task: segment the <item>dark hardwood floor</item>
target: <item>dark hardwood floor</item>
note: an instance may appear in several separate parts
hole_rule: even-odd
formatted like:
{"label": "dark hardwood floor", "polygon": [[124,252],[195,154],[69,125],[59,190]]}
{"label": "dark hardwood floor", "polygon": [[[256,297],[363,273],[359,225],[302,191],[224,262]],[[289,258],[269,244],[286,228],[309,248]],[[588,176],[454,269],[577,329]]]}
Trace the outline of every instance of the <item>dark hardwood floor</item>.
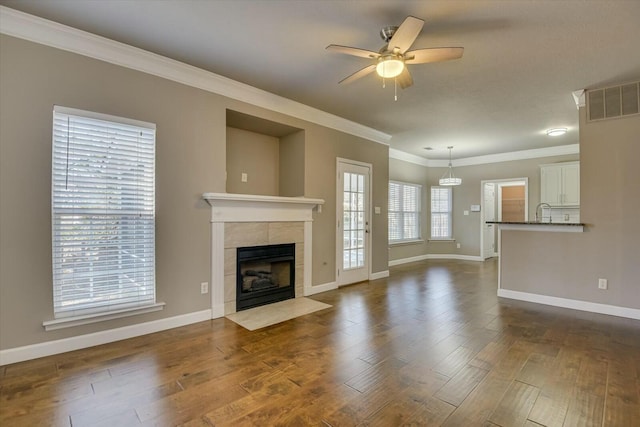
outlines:
{"label": "dark hardwood floor", "polygon": [[374,426],[424,425],[429,426],[640,426],[640,322],[496,298],[496,261],[482,263],[458,261],[428,261],[393,267],[390,278],[351,286],[312,297],[334,307],[251,333],[227,319],[218,319],[124,341],[26,362],[0,367],[0,426],[34,426],[38,425],[83,426],[185,425],[196,426],[250,425],[335,426],[369,425]]}

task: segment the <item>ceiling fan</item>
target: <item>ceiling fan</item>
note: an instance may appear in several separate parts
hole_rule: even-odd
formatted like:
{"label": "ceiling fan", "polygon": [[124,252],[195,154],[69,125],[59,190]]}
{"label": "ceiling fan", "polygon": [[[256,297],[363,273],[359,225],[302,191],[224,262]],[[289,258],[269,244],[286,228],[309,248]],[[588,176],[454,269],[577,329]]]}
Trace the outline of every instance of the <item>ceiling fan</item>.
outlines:
{"label": "ceiling fan", "polygon": [[396,83],[404,89],[412,85],[413,80],[406,66],[409,65],[458,59],[463,55],[464,47],[445,47],[408,50],[417,38],[424,24],[424,20],[409,15],[399,27],[393,26],[388,26],[381,29],[380,35],[386,44],[377,52],[357,48],[332,44],[326,47],[327,50],[374,60],[371,64],[357,71],[339,82],[341,84],[352,82],[375,71],[383,78],[395,78]]}

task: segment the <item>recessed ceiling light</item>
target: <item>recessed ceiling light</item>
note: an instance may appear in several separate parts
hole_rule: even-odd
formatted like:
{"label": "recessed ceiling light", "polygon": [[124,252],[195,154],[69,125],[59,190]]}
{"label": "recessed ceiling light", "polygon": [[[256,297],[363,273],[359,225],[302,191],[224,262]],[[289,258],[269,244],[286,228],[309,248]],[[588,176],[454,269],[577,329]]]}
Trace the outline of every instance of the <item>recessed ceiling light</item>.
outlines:
{"label": "recessed ceiling light", "polygon": [[554,128],[546,130],[546,134],[549,136],[557,136],[564,135],[566,132],[567,134],[567,128]]}

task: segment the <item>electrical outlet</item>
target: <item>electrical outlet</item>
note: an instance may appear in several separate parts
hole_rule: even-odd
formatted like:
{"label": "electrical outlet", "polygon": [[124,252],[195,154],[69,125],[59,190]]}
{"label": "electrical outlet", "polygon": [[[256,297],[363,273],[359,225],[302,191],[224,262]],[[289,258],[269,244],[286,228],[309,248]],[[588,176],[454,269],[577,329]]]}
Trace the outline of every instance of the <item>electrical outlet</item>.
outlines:
{"label": "electrical outlet", "polygon": [[461,248],[461,244],[459,243],[457,243],[457,248],[460,249]]}
{"label": "electrical outlet", "polygon": [[608,289],[608,283],[607,279],[600,278],[598,281],[598,288],[604,290]]}
{"label": "electrical outlet", "polygon": [[246,183],[248,181],[248,177],[247,173],[241,173],[241,182]]}
{"label": "electrical outlet", "polygon": [[205,294],[208,293],[208,282],[203,282],[200,284],[201,288],[201,294]]}

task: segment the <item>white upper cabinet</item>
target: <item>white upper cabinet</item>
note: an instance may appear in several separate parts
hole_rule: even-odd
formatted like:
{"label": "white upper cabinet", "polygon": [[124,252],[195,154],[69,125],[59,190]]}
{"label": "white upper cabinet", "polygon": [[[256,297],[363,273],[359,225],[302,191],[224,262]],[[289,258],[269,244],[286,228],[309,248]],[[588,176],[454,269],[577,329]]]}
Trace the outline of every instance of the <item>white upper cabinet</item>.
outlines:
{"label": "white upper cabinet", "polygon": [[579,162],[566,162],[541,166],[541,203],[547,203],[552,206],[580,206],[580,181]]}

